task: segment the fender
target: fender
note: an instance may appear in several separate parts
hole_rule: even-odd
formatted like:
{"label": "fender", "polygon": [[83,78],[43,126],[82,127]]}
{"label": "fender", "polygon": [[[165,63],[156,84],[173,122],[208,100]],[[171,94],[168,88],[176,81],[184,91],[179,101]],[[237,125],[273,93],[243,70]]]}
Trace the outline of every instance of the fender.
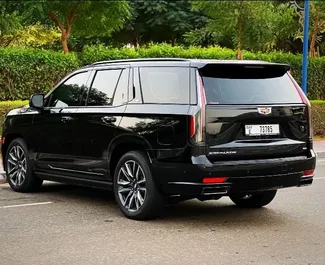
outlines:
{"label": "fender", "polygon": [[109,160],[110,162],[112,153],[121,145],[140,146],[145,150],[148,155],[151,164],[154,159],[156,158],[154,153],[150,144],[146,139],[138,135],[137,135],[130,133],[126,133],[117,136],[113,139],[108,148],[108,162]]}

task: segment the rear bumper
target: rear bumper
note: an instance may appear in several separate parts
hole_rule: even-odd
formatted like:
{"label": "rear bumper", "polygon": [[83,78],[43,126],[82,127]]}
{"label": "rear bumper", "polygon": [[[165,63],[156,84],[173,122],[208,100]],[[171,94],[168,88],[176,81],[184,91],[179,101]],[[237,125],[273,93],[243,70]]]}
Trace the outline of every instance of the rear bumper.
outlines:
{"label": "rear bumper", "polygon": [[[205,156],[197,157],[192,159],[192,164],[163,164],[161,163],[153,164],[153,171],[156,181],[164,194],[171,195],[195,197],[210,196],[219,196],[268,190],[272,190],[290,187],[295,187],[311,185],[313,181],[313,176],[303,177],[303,171],[308,170],[315,169],[316,161],[316,155],[312,149],[309,156],[256,160],[234,161],[211,163]],[[202,184],[203,177],[227,177],[226,182],[218,184]]]}

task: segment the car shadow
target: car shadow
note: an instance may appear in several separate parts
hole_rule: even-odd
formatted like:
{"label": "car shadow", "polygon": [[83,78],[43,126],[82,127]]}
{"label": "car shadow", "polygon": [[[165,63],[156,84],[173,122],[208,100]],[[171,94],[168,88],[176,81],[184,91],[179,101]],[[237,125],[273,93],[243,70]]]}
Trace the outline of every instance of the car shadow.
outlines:
{"label": "car shadow", "polygon": [[[170,224],[172,226],[176,223],[181,223],[190,226],[205,225],[212,230],[219,226],[229,226],[242,229],[249,226],[263,227],[267,227],[283,225],[289,221],[288,218],[292,221],[289,216],[272,209],[272,203],[267,207],[256,209],[241,209],[234,205],[227,197],[218,201],[211,201],[201,202],[197,200],[192,200],[171,205],[165,208],[165,209],[158,218],[146,222],[146,225],[153,226]],[[107,207],[108,211],[113,211],[116,218],[125,218],[119,211],[116,214],[117,206],[112,191],[96,189],[85,187],[71,185],[52,183],[45,183],[42,187],[39,193],[46,195],[50,194],[52,199],[58,202],[62,201],[67,202],[73,200],[82,203],[101,205]]]}

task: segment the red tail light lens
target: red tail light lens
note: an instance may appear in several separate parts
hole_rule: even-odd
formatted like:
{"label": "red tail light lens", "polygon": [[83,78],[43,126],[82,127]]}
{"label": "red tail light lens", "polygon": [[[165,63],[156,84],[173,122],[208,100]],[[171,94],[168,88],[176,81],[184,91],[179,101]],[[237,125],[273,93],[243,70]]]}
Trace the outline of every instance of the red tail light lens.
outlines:
{"label": "red tail light lens", "polygon": [[229,178],[225,177],[207,177],[203,178],[203,183],[206,184],[221,183],[223,183]]}
{"label": "red tail light lens", "polygon": [[196,131],[195,126],[196,128],[195,116],[190,116],[190,137],[193,137],[194,136]]}
{"label": "red tail light lens", "polygon": [[303,172],[303,176],[306,177],[313,177],[314,175],[314,170],[306,170]]}
{"label": "red tail light lens", "polygon": [[1,140],[2,145],[4,145],[5,141],[5,137],[2,137]]}

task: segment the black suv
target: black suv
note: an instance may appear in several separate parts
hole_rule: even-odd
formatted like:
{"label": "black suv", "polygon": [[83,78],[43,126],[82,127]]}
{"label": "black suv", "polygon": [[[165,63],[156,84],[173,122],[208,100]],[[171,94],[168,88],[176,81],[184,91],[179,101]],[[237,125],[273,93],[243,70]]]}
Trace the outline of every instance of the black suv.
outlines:
{"label": "black suv", "polygon": [[44,180],[48,180],[114,190],[116,200],[124,215],[133,219],[144,219],[156,216],[165,204],[196,198],[200,200],[218,199],[226,195],[240,207],[263,207],[272,201],[278,189],[310,185],[313,180],[316,158],[313,149],[310,103],[290,73],[288,65],[253,61],[235,61],[168,59],[139,59],[98,62],[80,69],[67,76],[48,95],[36,94],[31,97],[29,107],[13,110],[7,116],[3,127],[2,146],[3,161],[7,179],[12,189],[19,192],[31,191],[39,188]]}

